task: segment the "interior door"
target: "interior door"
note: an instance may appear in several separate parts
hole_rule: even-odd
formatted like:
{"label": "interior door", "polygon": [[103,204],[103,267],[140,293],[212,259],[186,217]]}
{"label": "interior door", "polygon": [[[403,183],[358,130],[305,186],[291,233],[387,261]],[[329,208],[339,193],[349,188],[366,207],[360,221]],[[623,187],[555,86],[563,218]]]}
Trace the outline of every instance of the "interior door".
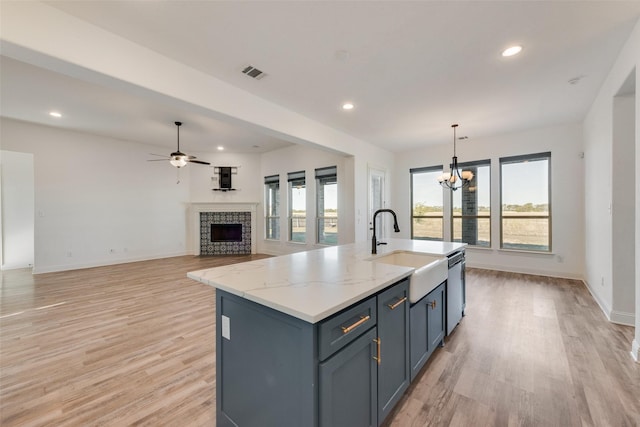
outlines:
{"label": "interior door", "polygon": [[[373,226],[372,221],[373,215],[377,209],[385,208],[387,204],[385,186],[386,188],[386,169],[379,167],[369,166],[368,171],[369,178],[368,181],[369,185],[368,200],[368,222],[369,230]],[[381,215],[376,218],[377,239],[382,240],[386,237],[386,230],[381,226],[382,222]],[[372,235],[371,229],[368,234],[369,240]]]}

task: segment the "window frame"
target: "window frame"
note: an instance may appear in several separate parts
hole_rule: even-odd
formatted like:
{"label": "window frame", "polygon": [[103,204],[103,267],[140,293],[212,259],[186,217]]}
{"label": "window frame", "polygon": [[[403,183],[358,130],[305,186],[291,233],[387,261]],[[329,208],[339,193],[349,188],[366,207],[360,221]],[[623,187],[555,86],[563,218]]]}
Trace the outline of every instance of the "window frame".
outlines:
{"label": "window frame", "polygon": [[[300,244],[306,244],[307,241],[308,231],[306,223],[308,213],[307,211],[306,200],[307,192],[306,173],[303,169],[302,171],[292,172],[287,173],[288,191],[288,233],[287,240],[289,243]],[[293,182],[301,182],[303,183],[305,191],[305,213],[304,220],[305,224],[304,233],[304,239],[301,241],[293,240],[293,201],[292,192],[294,188]]]}
{"label": "window frame", "polygon": [[[552,243],[552,173],[551,152],[542,152],[533,154],[519,155],[499,158],[499,171],[500,175],[499,179],[500,191],[500,250],[522,252],[530,252],[542,254],[552,254]],[[502,164],[524,163],[538,160],[547,160],[547,172],[548,176],[547,181],[547,196],[548,212],[547,216],[532,215],[512,216],[503,216],[503,182],[502,177],[503,173]],[[548,250],[528,249],[524,249],[504,247],[504,218],[513,219],[542,219],[546,218],[548,221]]]}
{"label": "window frame", "polygon": [[[445,229],[444,222],[444,210],[445,206],[444,195],[444,189],[442,189],[442,216],[414,216],[414,174],[436,172],[442,174],[444,169],[443,165],[436,165],[427,167],[411,168],[410,171],[410,213],[411,233],[410,235],[412,240],[442,241],[444,240],[444,233]],[[424,218],[429,219],[440,218],[442,222],[441,233],[441,238],[418,237],[414,236],[414,218]],[[437,181],[433,182],[437,184]]]}
{"label": "window frame", "polygon": [[[333,178],[335,182],[336,188],[338,188],[337,170],[337,166],[319,168],[315,169],[316,195],[316,243],[322,245],[333,246],[338,244],[338,232],[336,232],[336,242],[334,243],[325,241],[321,241],[321,225],[323,231],[326,218],[335,219],[336,223],[336,229],[338,229],[339,207],[338,199],[336,194],[336,216],[334,217],[321,216],[320,210],[322,206],[322,213],[323,215],[325,210],[324,197],[321,204],[320,201],[320,194],[324,194],[324,185],[326,185],[325,181]],[[323,188],[321,193],[320,189],[321,185]]]}
{"label": "window frame", "polygon": [[[492,247],[491,228],[492,230],[491,221],[493,210],[491,204],[491,159],[484,159],[486,160],[471,161],[462,163],[458,163],[458,166],[461,171],[466,168],[475,167],[480,167],[489,166],[489,181],[488,185],[489,193],[489,215],[466,215],[454,216],[454,208],[453,191],[451,191],[450,204],[450,225],[451,241],[457,243],[467,243],[462,240],[459,242],[455,241],[454,226],[454,219],[460,218],[462,219],[466,218],[487,219],[489,220],[489,242],[488,246],[478,245],[472,245],[467,242],[468,247],[475,248],[489,249]],[[477,174],[475,174],[474,179],[477,178]],[[459,191],[463,191],[461,188]]]}
{"label": "window frame", "polygon": [[[280,175],[271,175],[264,177],[264,216],[265,220],[264,235],[264,240],[273,240],[275,241],[280,240],[280,228],[279,224],[280,214],[280,201],[281,197],[280,184]],[[276,225],[274,234],[277,235],[274,237],[269,237],[269,226],[272,222],[274,220]],[[277,213],[277,216],[270,215],[269,211],[271,207],[275,207],[274,211]],[[270,190],[276,192],[273,198],[268,196]]]}

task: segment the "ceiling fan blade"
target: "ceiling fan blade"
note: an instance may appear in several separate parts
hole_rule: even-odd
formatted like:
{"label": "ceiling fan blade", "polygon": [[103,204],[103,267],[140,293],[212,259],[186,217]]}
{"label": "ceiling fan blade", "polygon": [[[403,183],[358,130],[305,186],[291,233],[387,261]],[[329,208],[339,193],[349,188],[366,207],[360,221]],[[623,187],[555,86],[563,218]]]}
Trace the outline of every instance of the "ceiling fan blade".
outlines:
{"label": "ceiling fan blade", "polygon": [[210,165],[210,163],[208,162],[196,160],[191,160],[187,159],[186,161],[192,163],[202,164],[206,165]]}
{"label": "ceiling fan blade", "polygon": [[153,153],[149,153],[149,155],[151,155],[155,156],[168,158],[170,156],[164,155],[162,155]]}
{"label": "ceiling fan blade", "polygon": [[171,159],[166,158],[168,159],[148,159],[147,161],[151,162],[156,161],[168,161]]}

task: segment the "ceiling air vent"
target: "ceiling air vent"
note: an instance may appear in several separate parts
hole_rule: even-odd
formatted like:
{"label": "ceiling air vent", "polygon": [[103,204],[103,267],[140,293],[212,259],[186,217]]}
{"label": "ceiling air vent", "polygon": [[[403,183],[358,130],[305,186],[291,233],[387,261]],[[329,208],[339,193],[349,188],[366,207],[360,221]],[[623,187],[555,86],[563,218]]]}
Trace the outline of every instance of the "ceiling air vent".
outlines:
{"label": "ceiling air vent", "polygon": [[259,80],[266,76],[266,74],[262,71],[250,65],[248,65],[241,71],[246,75],[258,80]]}

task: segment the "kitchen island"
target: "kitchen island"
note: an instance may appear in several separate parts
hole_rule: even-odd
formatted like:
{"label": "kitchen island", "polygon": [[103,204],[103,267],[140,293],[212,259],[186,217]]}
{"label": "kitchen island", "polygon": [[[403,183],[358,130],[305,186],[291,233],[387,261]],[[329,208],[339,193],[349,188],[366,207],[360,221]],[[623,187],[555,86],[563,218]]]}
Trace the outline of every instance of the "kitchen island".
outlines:
{"label": "kitchen island", "polygon": [[[264,426],[379,425],[390,412],[408,386],[411,378],[410,335],[409,279],[414,268],[371,261],[370,245],[361,243],[333,247],[188,273],[188,277],[217,288],[216,332],[217,426]],[[377,257],[400,251],[420,253],[446,257],[464,250],[465,244],[397,239],[389,239],[388,245],[379,247]],[[427,297],[429,301],[412,305],[431,308],[437,322],[421,327],[425,332],[437,326],[441,332],[436,338],[441,343],[444,336],[446,283],[441,283]]]}

